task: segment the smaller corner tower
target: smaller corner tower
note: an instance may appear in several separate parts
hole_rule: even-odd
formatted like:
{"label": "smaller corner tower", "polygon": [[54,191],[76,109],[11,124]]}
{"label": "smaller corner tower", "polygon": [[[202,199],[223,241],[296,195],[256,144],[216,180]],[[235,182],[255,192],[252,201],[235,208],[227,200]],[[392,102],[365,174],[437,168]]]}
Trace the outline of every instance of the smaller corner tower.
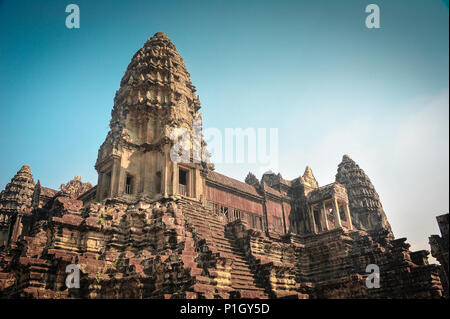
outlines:
{"label": "smaller corner tower", "polygon": [[19,217],[20,212],[27,208],[31,207],[33,194],[35,186],[35,183],[29,165],[23,165],[19,171],[15,175],[0,194],[0,246],[7,246],[10,242],[15,225],[21,223],[16,223],[16,221]]}
{"label": "smaller corner tower", "polygon": [[369,178],[365,173],[348,155],[344,155],[342,161],[338,166],[338,170],[336,176],[336,182],[340,183],[346,188],[348,197],[352,220],[355,228],[367,231],[373,234],[379,234],[390,238],[394,238],[391,228],[382,206],[379,196]]}

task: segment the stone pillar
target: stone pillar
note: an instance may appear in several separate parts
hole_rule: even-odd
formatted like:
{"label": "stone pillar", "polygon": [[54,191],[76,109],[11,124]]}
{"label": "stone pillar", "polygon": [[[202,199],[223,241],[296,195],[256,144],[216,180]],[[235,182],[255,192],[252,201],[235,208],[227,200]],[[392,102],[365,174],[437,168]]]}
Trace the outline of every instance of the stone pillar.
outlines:
{"label": "stone pillar", "polygon": [[109,181],[110,185],[108,191],[110,196],[112,197],[116,196],[125,192],[125,180],[123,181],[123,185],[121,185],[122,181],[122,179],[126,178],[126,174],[125,169],[122,169],[122,158],[118,157],[114,157],[113,162],[111,166],[111,180]]}
{"label": "stone pillar", "polygon": [[195,197],[196,199],[201,200],[203,196],[203,189],[202,184],[203,186],[200,170],[197,166],[197,168],[195,168],[193,173],[194,177],[194,181]]}
{"label": "stone pillar", "polygon": [[171,160],[169,156],[166,162],[167,164],[167,170],[166,174],[167,178],[167,194],[168,196],[175,195],[175,186],[174,182],[175,174],[174,164]]}
{"label": "stone pillar", "polygon": [[345,208],[345,214],[348,224],[349,230],[352,230],[353,229],[351,216],[348,203],[346,203]]}
{"label": "stone pillar", "polygon": [[167,147],[165,145],[164,148],[164,155],[162,159],[163,164],[162,171],[161,191],[163,197],[168,197],[168,157],[170,153],[167,151]]}
{"label": "stone pillar", "polygon": [[144,160],[146,163],[144,166],[144,174],[143,179],[144,177],[144,183],[143,192],[146,194],[151,194],[152,192],[151,182],[154,182],[154,176],[151,175],[152,172],[154,173],[157,171],[155,169],[155,172],[151,171],[154,166],[153,161],[153,157],[151,152],[147,152],[145,153],[144,154]]}
{"label": "stone pillar", "polygon": [[140,161],[139,164],[139,169],[138,167],[139,172],[137,175],[137,193],[140,194],[144,193],[144,189],[145,173],[145,168],[146,164],[145,157],[145,152],[144,154],[143,152],[139,154]]}
{"label": "stone pillar", "polygon": [[199,179],[197,184],[199,185],[199,189],[200,189],[199,193],[196,193],[199,195],[199,199],[202,201],[203,205],[205,205],[207,204],[206,193],[206,177],[204,171],[203,171],[200,169],[198,169],[198,173]]}
{"label": "stone pillar", "polygon": [[[180,194],[179,185],[179,172],[180,168],[178,164],[171,161],[170,162],[173,168],[172,182],[173,186],[173,192],[174,196],[175,194],[179,195]],[[188,182],[189,184],[191,180],[190,175],[188,178]],[[187,174],[189,175],[189,173]]]}
{"label": "stone pillar", "polygon": [[339,211],[339,207],[336,199],[333,199],[332,201],[333,207],[333,211],[335,219],[335,222],[336,228],[342,228],[342,225]]}
{"label": "stone pillar", "polygon": [[312,227],[311,229],[314,234],[317,234],[318,233],[315,219],[314,214],[314,210],[312,205],[310,205],[309,208],[310,212],[310,216]]}
{"label": "stone pillar", "polygon": [[265,189],[263,184],[263,221],[264,225],[263,226],[265,232],[267,236],[270,236],[269,231],[269,226],[267,212],[266,195]]}
{"label": "stone pillar", "polygon": [[[190,187],[188,191],[188,195],[193,198],[196,198],[195,179],[195,168],[189,168],[189,183]],[[179,180],[177,180],[177,184],[179,184]]]}
{"label": "stone pillar", "polygon": [[[179,185],[179,168],[177,163],[175,163],[171,160],[168,162],[170,163],[171,171],[171,183],[172,185],[171,190],[171,194],[173,194],[174,195],[179,193],[179,189],[178,191]],[[191,182],[190,171],[189,172],[189,182]]]}
{"label": "stone pillar", "polygon": [[97,201],[101,201],[103,199],[104,187],[104,173],[99,173],[98,178],[97,194],[96,195]]}
{"label": "stone pillar", "polygon": [[126,170],[119,165],[118,169],[117,184],[116,182],[117,188],[117,194],[120,195],[125,193],[126,174]]}
{"label": "stone pillar", "polygon": [[280,202],[281,203],[282,213],[282,219],[284,234],[287,234],[287,229],[285,213],[284,206],[284,202],[283,197]]}
{"label": "stone pillar", "polygon": [[322,202],[322,209],[321,209],[323,221],[324,221],[324,228],[327,232],[329,229],[328,221],[327,217],[327,213],[326,209],[325,202]]}
{"label": "stone pillar", "polygon": [[111,172],[111,176],[110,183],[108,191],[108,194],[112,197],[117,196],[118,190],[119,176],[120,164],[119,160],[113,159],[113,162]]}

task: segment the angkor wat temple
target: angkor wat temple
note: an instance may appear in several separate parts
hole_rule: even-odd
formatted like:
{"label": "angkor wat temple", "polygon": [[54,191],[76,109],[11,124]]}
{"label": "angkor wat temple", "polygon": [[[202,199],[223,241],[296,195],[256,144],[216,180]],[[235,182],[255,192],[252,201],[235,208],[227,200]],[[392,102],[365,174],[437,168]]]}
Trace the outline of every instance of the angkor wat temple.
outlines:
{"label": "angkor wat temple", "polygon": [[[5,298],[443,298],[444,290],[440,277],[443,271],[440,265],[428,264],[428,251],[410,251],[405,238],[395,239],[376,190],[363,170],[346,154],[338,166],[335,182],[319,187],[310,167],[306,167],[304,174],[293,180],[284,180],[280,174],[267,173],[259,180],[250,172],[243,183],[216,172],[206,156],[197,157],[191,152],[188,161],[178,162],[172,160],[171,153],[174,143],[171,134],[175,128],[182,128],[195,135],[195,123],[201,123],[200,102],[183,60],[172,43],[164,33],[156,33],[133,57],[116,92],[109,133],[100,148],[95,167],[98,173],[98,183],[95,187],[77,177],[57,190],[47,188],[34,181],[30,167],[24,164],[0,195],[0,297]],[[80,288],[66,287],[66,266],[76,264],[80,271]],[[368,287],[366,267],[372,264],[379,266],[379,287]],[[202,138],[190,140],[189,148],[207,156],[206,144]],[[447,216],[447,265],[448,269],[448,220]]]}

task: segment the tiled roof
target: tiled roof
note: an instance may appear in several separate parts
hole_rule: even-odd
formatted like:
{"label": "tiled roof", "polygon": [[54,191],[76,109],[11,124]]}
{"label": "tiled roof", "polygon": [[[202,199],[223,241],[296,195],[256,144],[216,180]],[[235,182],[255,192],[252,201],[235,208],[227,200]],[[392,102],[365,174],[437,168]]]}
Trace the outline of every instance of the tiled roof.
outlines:
{"label": "tiled roof", "polygon": [[266,184],[265,191],[276,196],[281,196],[281,193],[277,190],[274,189],[267,185]]}
{"label": "tiled roof", "polygon": [[59,191],[49,188],[45,187],[41,187],[41,191],[40,195],[43,196],[49,197],[51,198],[55,196],[58,192]]}
{"label": "tiled roof", "polygon": [[213,171],[210,171],[207,176],[206,178],[211,181],[233,188],[252,195],[256,196],[260,196],[256,190],[254,186],[245,183]]}

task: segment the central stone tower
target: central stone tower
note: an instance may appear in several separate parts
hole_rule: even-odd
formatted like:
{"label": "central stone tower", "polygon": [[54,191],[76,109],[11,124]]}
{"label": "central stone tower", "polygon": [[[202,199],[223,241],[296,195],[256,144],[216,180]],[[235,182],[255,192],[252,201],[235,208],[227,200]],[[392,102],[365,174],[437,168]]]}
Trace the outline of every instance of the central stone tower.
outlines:
{"label": "central stone tower", "polygon": [[[183,61],[175,46],[164,33],[158,32],[134,55],[121,81],[120,88],[115,95],[109,132],[104,143],[100,147],[95,167],[98,173],[97,201],[112,197],[157,199],[174,195],[182,195],[198,199],[202,197],[204,183],[200,173],[206,163],[198,160],[193,162],[194,155],[191,149],[199,149],[201,153],[207,154],[201,131],[200,102]],[[179,163],[171,161],[171,149],[180,140],[175,138],[180,129],[188,133],[188,138],[189,160]]]}

